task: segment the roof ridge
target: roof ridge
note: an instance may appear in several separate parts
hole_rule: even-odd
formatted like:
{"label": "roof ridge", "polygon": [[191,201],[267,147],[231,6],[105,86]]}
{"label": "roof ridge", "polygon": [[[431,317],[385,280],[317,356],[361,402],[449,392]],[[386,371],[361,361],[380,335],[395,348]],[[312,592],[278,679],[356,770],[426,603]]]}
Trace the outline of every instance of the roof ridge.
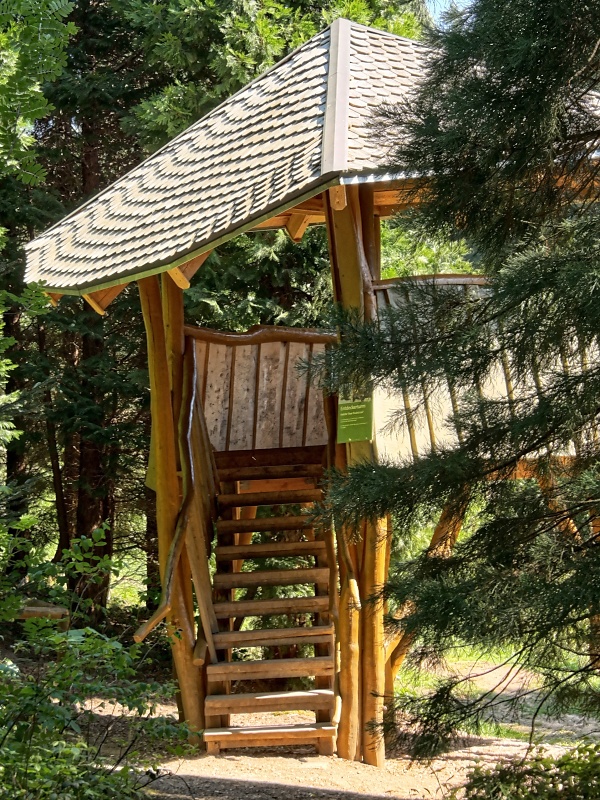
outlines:
{"label": "roof ridge", "polygon": [[343,171],[347,168],[348,156],[347,138],[349,109],[351,22],[344,18],[337,18],[330,27],[330,34],[326,102],[322,138],[321,172],[323,176],[335,171]]}
{"label": "roof ridge", "polygon": [[429,50],[432,48],[424,42],[394,33],[393,32],[349,20],[353,28],[359,28],[379,35],[388,37],[396,40],[400,40],[417,46],[425,50]]}

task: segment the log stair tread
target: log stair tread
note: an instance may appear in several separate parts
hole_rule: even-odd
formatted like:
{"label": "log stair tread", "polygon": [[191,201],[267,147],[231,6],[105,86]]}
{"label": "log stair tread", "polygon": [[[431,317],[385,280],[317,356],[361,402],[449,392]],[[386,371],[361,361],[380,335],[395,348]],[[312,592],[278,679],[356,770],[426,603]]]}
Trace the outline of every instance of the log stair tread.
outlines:
{"label": "log stair tread", "polygon": [[326,557],[326,544],[322,541],[317,540],[306,542],[275,542],[244,545],[216,546],[215,555],[217,561],[225,561],[280,557],[309,556]]}
{"label": "log stair tread", "polygon": [[219,480],[225,482],[234,481],[276,479],[307,478],[321,478],[323,474],[323,467],[319,464],[302,464],[300,465],[285,465],[234,467],[230,468],[223,467],[218,470]]}
{"label": "log stair tread", "polygon": [[286,677],[309,677],[332,676],[334,672],[334,664],[331,656],[319,656],[310,658],[295,658],[246,661],[220,662],[208,665],[206,672],[208,682],[231,680],[266,679],[272,679]]}
{"label": "log stair tread", "polygon": [[[313,515],[295,512],[294,506],[319,503],[324,495],[318,484],[323,476],[324,446],[215,453],[218,479],[224,490],[214,498],[221,518],[217,520],[216,572],[212,578],[214,619],[220,621],[210,635],[218,657],[206,666],[205,729],[204,738],[209,753],[218,753],[220,748],[306,744],[315,746],[320,754],[333,754],[337,725],[324,721],[334,716],[335,643],[328,592],[331,577],[326,536],[315,538]],[[229,715],[258,713],[313,711],[318,721],[313,724],[247,727],[229,727]],[[275,615],[288,618],[278,627],[236,631],[229,620]],[[267,598],[262,591],[263,587],[292,586],[290,594],[307,592],[302,586],[314,587],[314,596]],[[314,678],[314,689],[283,691],[287,679]],[[247,692],[244,681],[265,682],[278,691]],[[274,516],[249,518],[241,512],[254,506],[269,509]],[[308,644],[311,657],[285,657],[302,655],[292,648]],[[267,568],[260,559],[282,559],[275,568]],[[312,625],[301,626],[298,616],[312,614]],[[236,589],[246,589],[247,599],[234,600]],[[246,659],[255,652],[251,648],[267,648],[256,659]],[[254,533],[264,533],[263,541],[252,543]]]}
{"label": "log stair tread", "polygon": [[302,643],[313,644],[326,644],[330,642],[334,632],[333,625],[317,625],[308,627],[270,628],[254,630],[230,631],[212,634],[216,649],[225,649],[235,647],[278,646]]}
{"label": "log stair tread", "polygon": [[234,494],[221,494],[217,496],[217,501],[220,508],[224,509],[247,506],[261,506],[294,504],[318,502],[322,500],[323,496],[322,490],[313,488],[303,488],[299,489],[289,489],[277,491],[246,492]]}
{"label": "log stair tread", "polygon": [[318,465],[322,467],[326,447],[321,445],[259,450],[221,451],[213,452],[217,470],[249,467],[280,466]]}
{"label": "log stair tread", "polygon": [[276,531],[306,529],[313,527],[313,521],[309,515],[303,515],[299,516],[288,516],[261,518],[256,519],[222,520],[218,520],[216,524],[217,532],[222,534],[227,533],[232,533]]}
{"label": "log stair tread", "polygon": [[283,726],[269,727],[250,727],[238,728],[234,727],[206,730],[204,734],[204,739],[209,753],[219,754],[220,749],[263,746],[277,746],[283,743],[293,745],[315,745],[319,752],[326,755],[333,755],[335,738],[337,731],[335,726],[330,723],[316,723],[312,725]]}
{"label": "log stair tread", "polygon": [[333,691],[328,689],[315,689],[317,690],[281,692],[260,692],[207,696],[205,703],[206,713],[211,715],[228,714],[240,714],[260,712],[285,711],[299,711],[304,710],[313,711],[329,709],[333,709],[335,697]]}
{"label": "log stair tread", "polygon": [[325,596],[318,596],[314,597],[286,598],[255,600],[226,601],[214,603],[214,608],[217,619],[222,619],[247,616],[261,616],[281,614],[318,613],[327,613],[329,609],[329,598]]}
{"label": "log stair tread", "polygon": [[307,584],[327,584],[330,576],[330,571],[328,567],[316,568],[275,569],[244,572],[215,574],[213,581],[214,587],[218,589],[247,588],[266,586],[285,586]]}

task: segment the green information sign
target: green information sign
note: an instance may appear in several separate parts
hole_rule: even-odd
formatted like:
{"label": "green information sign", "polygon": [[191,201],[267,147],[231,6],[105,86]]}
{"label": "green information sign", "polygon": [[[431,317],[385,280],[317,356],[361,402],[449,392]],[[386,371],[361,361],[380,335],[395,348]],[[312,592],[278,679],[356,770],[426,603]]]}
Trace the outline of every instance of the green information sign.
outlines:
{"label": "green information sign", "polygon": [[338,443],[369,441],[373,439],[373,401],[371,397],[359,400],[339,400],[338,407],[338,418],[337,439]]}

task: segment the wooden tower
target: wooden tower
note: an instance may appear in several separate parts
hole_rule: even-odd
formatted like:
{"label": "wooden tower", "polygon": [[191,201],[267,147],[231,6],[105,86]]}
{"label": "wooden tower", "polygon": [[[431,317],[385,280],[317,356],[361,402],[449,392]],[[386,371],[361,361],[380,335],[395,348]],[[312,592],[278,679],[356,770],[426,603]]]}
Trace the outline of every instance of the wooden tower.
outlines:
{"label": "wooden tower", "polygon": [[[327,226],[335,301],[373,319],[388,289],[380,274],[379,221],[414,201],[416,187],[407,176],[387,174],[382,151],[369,126],[379,104],[407,100],[422,71],[426,49],[416,42],[339,19],[67,218],[28,245],[27,281],[42,281],[54,304],[65,294],[82,296],[100,315],[127,284],[137,281],[146,329],[151,390],[152,448],[148,481],[156,492],[162,598],[159,610],[135,635],[141,639],[164,618],[168,625],[185,718],[213,752],[228,747],[290,743],[314,744],[320,752],[382,765],[384,742],[368,723],[382,721],[384,696],[407,643],[385,641],[382,606],[366,602],[386,580],[391,541],[386,521],[364,523],[361,542],[349,545],[343,531],[315,529],[307,511],[321,498],[323,469],[377,457],[377,440],[336,444],[336,398],[324,399],[294,367],[332,341],[323,332],[265,327],[242,334],[225,334],[184,325],[182,292],[214,248],[243,231],[283,228],[298,242],[309,225]],[[313,710],[314,724],[250,729],[229,716],[279,710]],[[273,557],[286,559],[286,569],[268,567]],[[283,597],[270,597],[270,587],[287,587]],[[208,569],[211,553],[217,562],[214,574]],[[276,628],[261,622],[278,619]]]}

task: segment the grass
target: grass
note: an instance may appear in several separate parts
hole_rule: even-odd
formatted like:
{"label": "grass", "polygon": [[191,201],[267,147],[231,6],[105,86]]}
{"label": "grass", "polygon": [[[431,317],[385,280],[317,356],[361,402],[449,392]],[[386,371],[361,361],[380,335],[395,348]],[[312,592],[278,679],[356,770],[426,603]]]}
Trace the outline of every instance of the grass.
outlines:
{"label": "grass", "polygon": [[[496,688],[487,676],[478,680],[479,673],[486,673],[495,666],[500,667],[508,662],[513,652],[507,648],[489,652],[469,646],[457,645],[447,652],[445,661],[441,669],[422,667],[418,668],[408,663],[403,666],[396,681],[395,690],[397,695],[417,696],[429,693],[436,689],[441,681],[453,673],[467,677],[472,671],[472,680],[465,680],[463,695],[465,699],[486,691],[491,702],[498,701],[495,711],[497,719],[490,717],[482,722],[478,729],[478,734],[491,737],[527,741],[531,738],[531,722],[538,709],[539,697],[534,693],[522,699],[517,707],[512,708],[502,703],[503,698],[508,699],[509,688],[501,684],[502,673],[498,675]],[[563,716],[557,719],[542,713],[538,715],[533,740],[538,743],[544,742],[551,744],[570,746],[589,740],[591,734],[595,739],[600,733],[600,719],[597,731],[583,730],[581,724],[594,723],[594,715],[583,714],[580,707],[573,706],[565,709]],[[531,675],[532,683],[530,688],[535,689],[535,675]]]}

